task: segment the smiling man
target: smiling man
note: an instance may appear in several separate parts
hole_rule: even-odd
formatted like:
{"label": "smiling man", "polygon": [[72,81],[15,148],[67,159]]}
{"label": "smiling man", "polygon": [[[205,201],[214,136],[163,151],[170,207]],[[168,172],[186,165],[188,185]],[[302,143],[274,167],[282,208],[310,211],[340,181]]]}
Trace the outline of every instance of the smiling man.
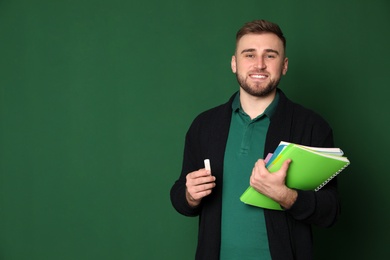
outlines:
{"label": "smiling man", "polygon": [[[305,145],[321,147],[333,147],[333,131],[325,120],[317,114],[289,100],[278,87],[281,78],[287,73],[288,59],[285,54],[286,40],[278,25],[264,20],[257,20],[245,24],[236,34],[236,49],[231,61],[231,67],[237,78],[240,90],[226,103],[202,113],[193,121],[186,135],[182,172],[171,190],[171,201],[177,212],[187,216],[199,216],[199,229],[196,259],[212,260],[217,259],[227,260],[232,259],[313,259],[311,225],[326,227],[332,226],[337,220],[339,213],[339,203],[336,178],[318,192],[289,189],[285,184],[285,180],[291,160],[287,160],[279,171],[271,174],[265,169],[264,157],[275,150],[281,140]],[[239,198],[249,184],[259,192],[277,201],[285,211],[276,211],[249,206],[241,202]],[[212,170],[206,170],[202,164],[206,158],[210,159]]]}
{"label": "smiling man", "polygon": [[285,56],[283,42],[275,34],[269,33],[265,33],[261,34],[247,34],[241,37],[237,44],[237,48],[235,54],[232,58],[231,64],[232,70],[236,74],[238,82],[242,89],[243,90],[250,95],[261,97],[265,97],[274,91],[279,83],[281,76],[286,74],[288,65],[288,60]]}

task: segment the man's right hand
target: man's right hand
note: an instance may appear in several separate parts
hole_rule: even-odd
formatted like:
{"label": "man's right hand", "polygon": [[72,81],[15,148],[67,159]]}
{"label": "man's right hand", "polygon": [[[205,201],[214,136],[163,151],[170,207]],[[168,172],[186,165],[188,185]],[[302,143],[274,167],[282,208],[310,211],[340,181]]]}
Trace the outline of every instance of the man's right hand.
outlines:
{"label": "man's right hand", "polygon": [[208,196],[212,191],[216,184],[215,183],[216,178],[210,174],[211,172],[205,169],[201,169],[190,173],[186,175],[186,199],[190,206],[195,207],[199,205],[203,197]]}

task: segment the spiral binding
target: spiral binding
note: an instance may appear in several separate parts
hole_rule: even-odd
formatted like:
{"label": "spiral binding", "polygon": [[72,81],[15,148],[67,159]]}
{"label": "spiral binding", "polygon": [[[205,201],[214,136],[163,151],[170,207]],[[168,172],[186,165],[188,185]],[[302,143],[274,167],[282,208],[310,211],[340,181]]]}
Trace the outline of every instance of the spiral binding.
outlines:
{"label": "spiral binding", "polygon": [[316,192],[322,188],[330,181],[346,168],[348,166],[349,166],[350,163],[347,163],[345,166],[331,176],[316,188],[315,189]]}

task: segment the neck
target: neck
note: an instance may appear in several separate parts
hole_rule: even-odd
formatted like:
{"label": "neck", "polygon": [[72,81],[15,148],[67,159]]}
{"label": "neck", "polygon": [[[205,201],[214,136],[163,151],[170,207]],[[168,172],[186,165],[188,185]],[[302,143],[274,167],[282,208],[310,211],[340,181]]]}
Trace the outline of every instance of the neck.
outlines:
{"label": "neck", "polygon": [[276,93],[276,89],[271,93],[268,95],[263,97],[259,97],[251,95],[246,92],[242,89],[240,89],[240,100],[241,106],[245,113],[249,115],[251,119],[253,119],[262,114],[269,105],[271,104],[275,97]]}

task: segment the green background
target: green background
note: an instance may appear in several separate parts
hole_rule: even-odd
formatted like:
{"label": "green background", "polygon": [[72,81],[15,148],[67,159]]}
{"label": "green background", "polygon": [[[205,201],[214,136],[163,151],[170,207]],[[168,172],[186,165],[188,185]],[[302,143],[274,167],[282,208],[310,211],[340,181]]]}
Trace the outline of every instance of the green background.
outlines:
{"label": "green background", "polygon": [[261,18],[277,22],[283,29],[288,41],[289,72],[283,79],[280,86],[290,98],[322,114],[334,128],[336,145],[344,150],[352,163],[339,178],[343,207],[341,219],[332,229],[315,229],[315,259],[377,259],[390,254],[388,240],[390,231],[389,172],[387,164],[390,123],[389,116],[390,4],[387,0],[353,1],[332,0],[326,1],[257,1],[153,0],[149,1],[25,0],[0,0],[0,260],[18,259],[193,259],[197,232],[197,218],[187,218],[176,213],[170,203],[168,191],[180,172],[185,131],[195,116],[202,111],[226,101],[238,87],[230,68],[230,60],[234,49],[235,33],[244,22]]}

